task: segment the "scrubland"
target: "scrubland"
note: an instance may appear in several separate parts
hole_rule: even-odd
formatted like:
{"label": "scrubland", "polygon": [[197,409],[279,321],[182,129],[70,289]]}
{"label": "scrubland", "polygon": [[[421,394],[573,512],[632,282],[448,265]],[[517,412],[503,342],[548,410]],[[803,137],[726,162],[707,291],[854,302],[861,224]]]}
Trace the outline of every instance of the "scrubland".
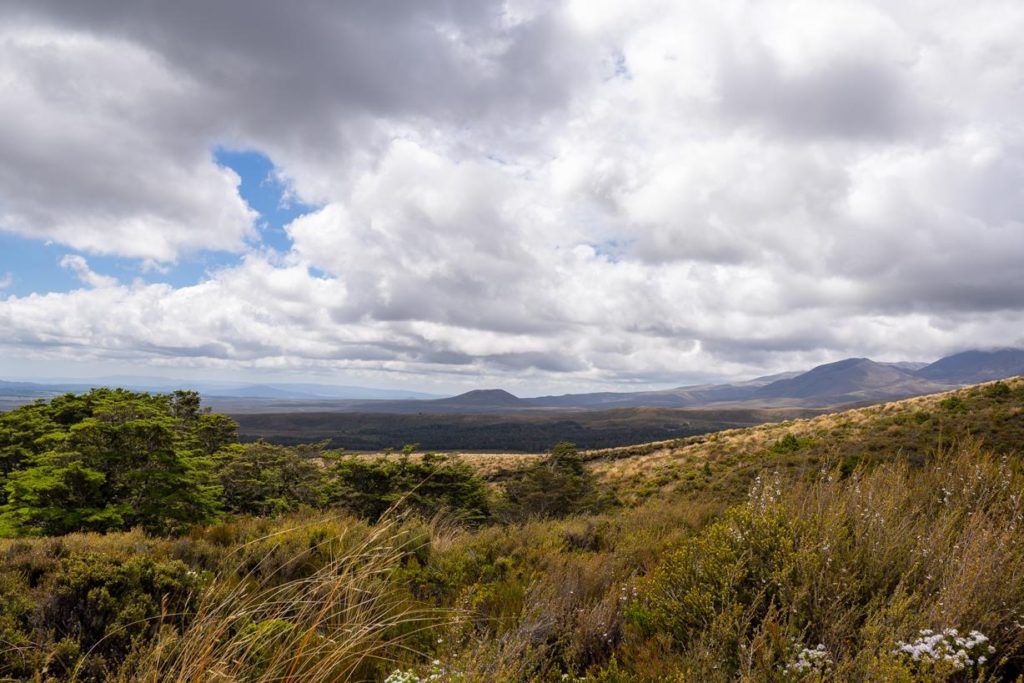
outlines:
{"label": "scrubland", "polygon": [[[243,467],[246,446],[217,447],[203,483],[216,499],[233,492],[234,509],[213,508],[209,519],[171,530],[126,529],[41,536],[22,526],[21,536],[0,541],[0,677],[23,680],[268,681],[272,680],[505,681],[1017,681],[1024,673],[1024,382],[1018,379],[809,419],[628,448],[577,453],[566,445],[545,456],[506,458],[498,468],[481,454],[463,462],[397,454],[386,464],[370,457],[365,468],[338,454],[265,449],[260,473]],[[300,487],[269,486],[284,471],[312,476]],[[316,460],[316,471],[335,472],[323,482],[294,459]],[[447,496],[434,478],[446,476],[461,493]]]}

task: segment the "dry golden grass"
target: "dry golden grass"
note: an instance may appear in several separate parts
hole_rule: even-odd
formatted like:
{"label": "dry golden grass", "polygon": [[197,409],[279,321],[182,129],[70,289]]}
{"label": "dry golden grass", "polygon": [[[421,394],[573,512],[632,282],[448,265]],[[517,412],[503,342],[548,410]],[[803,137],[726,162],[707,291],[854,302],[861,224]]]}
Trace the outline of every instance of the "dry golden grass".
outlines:
{"label": "dry golden grass", "polygon": [[[411,604],[389,579],[406,555],[414,550],[396,522],[385,520],[349,544],[344,538],[330,538],[306,549],[305,553],[333,553],[333,546],[345,547],[345,551],[326,560],[309,576],[281,581],[279,568],[261,575],[260,564],[277,562],[271,550],[245,576],[231,570],[215,578],[199,596],[195,614],[182,634],[172,629],[163,630],[121,680],[181,683],[291,681],[315,682],[363,680],[403,647],[410,636],[443,620],[452,621],[452,610],[426,609]],[[273,536],[285,536],[297,530],[290,528],[249,542],[273,546]]]}
{"label": "dry golden grass", "polygon": [[[938,411],[941,403],[951,396],[981,391],[992,382],[968,388],[818,416],[813,418],[792,420],[746,428],[729,430],[668,442],[647,445],[651,452],[643,452],[640,446],[623,449],[610,449],[588,453],[591,468],[606,486],[621,490],[629,500],[629,490],[685,466],[692,466],[723,459],[729,464],[749,460],[762,454],[787,435],[803,439],[826,441],[830,439],[857,442],[870,432],[875,432],[887,418],[929,411]],[[1002,381],[1014,391],[1024,391],[1024,376]],[[1008,409],[1011,415],[1019,415],[1022,407],[1014,406]],[[631,455],[639,449],[641,454]]]}

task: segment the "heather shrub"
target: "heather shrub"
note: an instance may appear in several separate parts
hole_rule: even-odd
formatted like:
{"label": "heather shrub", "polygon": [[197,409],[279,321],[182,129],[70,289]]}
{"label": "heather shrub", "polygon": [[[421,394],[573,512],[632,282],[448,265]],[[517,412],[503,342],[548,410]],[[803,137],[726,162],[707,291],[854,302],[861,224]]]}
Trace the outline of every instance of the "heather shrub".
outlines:
{"label": "heather shrub", "polygon": [[[668,556],[650,577],[640,582],[640,594],[625,610],[634,634],[630,649],[641,652],[640,641],[666,637],[694,675],[721,674],[762,681],[798,673],[820,675],[827,656],[828,671],[843,679],[944,680],[949,676],[974,676],[984,671],[1010,681],[1024,670],[1024,630],[1018,617],[1024,602],[1024,484],[1017,462],[988,454],[973,443],[937,455],[921,470],[896,462],[868,470],[860,468],[844,480],[830,470],[811,483],[757,485],[749,502],[734,509]],[[816,646],[793,651],[793,642],[813,642]],[[938,634],[935,644],[920,640]]]}

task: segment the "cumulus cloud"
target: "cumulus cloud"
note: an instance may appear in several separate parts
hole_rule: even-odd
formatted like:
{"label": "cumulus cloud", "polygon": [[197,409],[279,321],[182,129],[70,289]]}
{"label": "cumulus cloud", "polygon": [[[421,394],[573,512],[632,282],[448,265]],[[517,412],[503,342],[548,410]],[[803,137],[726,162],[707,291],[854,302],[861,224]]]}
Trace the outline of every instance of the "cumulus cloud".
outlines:
{"label": "cumulus cloud", "polygon": [[[93,273],[80,256],[66,262],[91,289],[0,300],[0,342],[23,353],[75,354],[238,367],[397,372],[534,386],[668,383],[784,370],[851,355],[927,359],[958,348],[1023,343],[1024,301],[1024,126],[1021,122],[1024,9],[1019,3],[747,2],[569,2],[273,3],[54,3],[43,0],[0,8],[0,79],[6,91],[0,110],[0,229],[55,241],[83,251],[136,258],[151,271],[201,250],[237,251],[241,260],[190,286],[120,284]],[[300,200],[319,208],[285,227],[292,246],[278,255],[260,250],[234,173],[215,164],[209,151],[217,146],[263,150]]]}
{"label": "cumulus cloud", "polygon": [[68,254],[62,257],[60,261],[60,266],[73,272],[80,282],[90,287],[97,288],[103,288],[116,286],[118,282],[117,278],[100,274],[93,271],[85,258],[79,255]]}

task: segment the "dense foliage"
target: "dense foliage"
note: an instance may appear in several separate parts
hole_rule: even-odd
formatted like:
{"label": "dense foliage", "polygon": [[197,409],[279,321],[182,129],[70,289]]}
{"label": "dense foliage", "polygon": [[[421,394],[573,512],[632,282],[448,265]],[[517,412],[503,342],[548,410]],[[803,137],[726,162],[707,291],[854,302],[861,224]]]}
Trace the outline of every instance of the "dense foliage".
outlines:
{"label": "dense foliage", "polygon": [[798,409],[701,408],[691,409],[644,407],[593,411],[526,411],[501,414],[377,413],[329,412],[241,413],[235,415],[243,435],[289,445],[326,441],[329,447],[360,451],[378,451],[418,442],[424,449],[534,453],[546,451],[561,440],[568,440],[585,449],[604,448],[671,439],[792,418],[816,415],[820,410]]}
{"label": "dense foliage", "polygon": [[426,514],[448,510],[474,521],[482,521],[490,514],[486,487],[470,468],[450,457],[427,455],[416,459],[364,458],[324,450],[323,445],[287,447],[263,443],[237,444],[235,423],[229,418],[203,410],[194,391],[159,395],[98,388],[84,395],[68,395],[0,414],[0,536],[60,535],[75,531],[106,531],[139,527],[153,534],[177,534],[228,515],[274,515],[309,508],[342,508],[374,521],[391,508]]}
{"label": "dense foliage", "polygon": [[211,518],[216,510],[216,489],[205,482],[202,470],[208,457],[234,437],[234,425],[225,417],[200,411],[198,395],[190,391],[164,395],[139,394],[117,390],[98,389],[80,396],[67,395],[46,403],[40,402],[0,416],[0,457],[3,463],[5,500],[0,515],[0,531],[17,534],[57,535],[79,530],[108,530],[138,526],[155,533],[175,532]]}
{"label": "dense foliage", "polygon": [[594,476],[586,467],[574,444],[563,441],[556,445],[544,459],[539,460],[523,470],[518,477],[506,484],[506,514],[513,519],[556,517],[582,512],[597,505]]}

